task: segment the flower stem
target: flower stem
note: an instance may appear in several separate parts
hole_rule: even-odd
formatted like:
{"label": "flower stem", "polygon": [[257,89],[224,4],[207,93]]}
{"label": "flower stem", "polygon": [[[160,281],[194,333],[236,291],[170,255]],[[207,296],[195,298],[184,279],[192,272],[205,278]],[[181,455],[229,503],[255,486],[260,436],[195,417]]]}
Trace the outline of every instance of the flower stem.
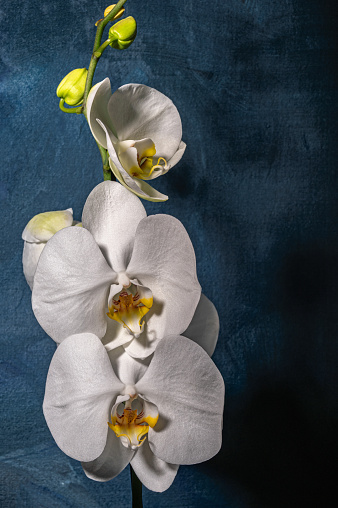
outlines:
{"label": "flower stem", "polygon": [[61,98],[59,103],[59,107],[63,112],[70,113],[74,113],[81,114],[82,112],[82,107],[72,108],[66,108],[64,105],[65,102],[63,98]]}
{"label": "flower stem", "polygon": [[[78,108],[80,113],[82,112],[87,120],[87,109],[86,107],[88,95],[91,89],[95,70],[99,59],[104,51],[111,41],[108,38],[102,45],[101,42],[104,29],[108,22],[116,15],[127,0],[119,0],[115,7],[107,14],[107,16],[98,23],[94,44],[93,51],[90,62],[85,86],[84,97],[82,107]],[[101,155],[103,167],[103,174],[104,180],[115,180],[109,166],[107,150],[105,150],[98,142],[97,144]],[[67,112],[79,112],[77,111],[62,109],[60,101],[60,109]]]}
{"label": "flower stem", "polygon": [[130,466],[131,479],[132,493],[132,508],[143,508],[142,497],[142,484],[141,482],[134,471],[131,465]]}
{"label": "flower stem", "polygon": [[108,158],[107,150],[101,145],[97,142],[97,145],[99,149],[101,155],[103,168],[103,173],[104,181],[109,180],[115,180],[110,169]]}
{"label": "flower stem", "polygon": [[[83,105],[82,106],[82,111],[86,117],[86,108],[87,98],[91,88],[92,88],[92,84],[93,78],[97,63],[105,48],[110,43],[106,41],[101,47],[101,42],[104,29],[108,22],[113,19],[115,15],[119,12],[121,8],[127,0],[119,0],[115,7],[107,14],[107,16],[98,23],[97,28],[91,60],[89,65],[87,78],[85,88]],[[96,51],[99,54],[95,55]]]}

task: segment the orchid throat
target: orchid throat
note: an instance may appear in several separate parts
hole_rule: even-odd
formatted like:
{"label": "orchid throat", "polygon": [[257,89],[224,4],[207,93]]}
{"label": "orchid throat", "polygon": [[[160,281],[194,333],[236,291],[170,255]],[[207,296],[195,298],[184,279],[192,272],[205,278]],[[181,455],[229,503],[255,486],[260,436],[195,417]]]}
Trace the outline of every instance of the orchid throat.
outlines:
{"label": "orchid throat", "polygon": [[153,299],[152,292],[148,288],[131,284],[129,288],[124,288],[110,299],[108,306],[109,311],[107,314],[108,317],[116,321],[120,324],[132,335],[136,337],[142,333],[144,328],[144,317],[149,311],[153,304]]}
{"label": "orchid throat", "polygon": [[[108,426],[112,429],[125,447],[135,450],[142,445],[146,438],[150,427],[154,427],[158,420],[159,414],[156,406],[144,400],[136,394],[131,396],[128,400],[124,402],[123,413],[121,408],[122,404],[116,403],[112,409],[111,419],[112,423],[108,422]],[[137,406],[134,410],[132,407],[133,403]]]}

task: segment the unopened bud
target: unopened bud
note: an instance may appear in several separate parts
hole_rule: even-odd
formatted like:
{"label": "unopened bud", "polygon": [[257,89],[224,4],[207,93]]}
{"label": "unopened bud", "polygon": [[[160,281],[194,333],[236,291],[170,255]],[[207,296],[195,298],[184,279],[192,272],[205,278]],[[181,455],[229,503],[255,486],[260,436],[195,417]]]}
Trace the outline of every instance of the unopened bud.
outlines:
{"label": "unopened bud", "polygon": [[[126,10],[122,7],[114,17],[113,17],[111,21],[115,20],[121,17],[125,11]],[[104,12],[104,17],[106,17],[116,5],[117,4],[114,4],[107,7]],[[95,23],[95,25],[96,27],[101,20],[102,22],[102,18]]]}
{"label": "unopened bud", "polygon": [[110,44],[113,48],[122,50],[127,48],[131,45],[134,40],[136,36],[137,31],[137,27],[135,19],[131,16],[130,16],[118,22],[110,28],[109,33],[109,38],[112,42]]}
{"label": "unopened bud", "polygon": [[71,106],[76,106],[82,103],[85,89],[85,87],[88,71],[85,67],[81,69],[75,69],[66,75],[60,83],[57,89],[56,93],[58,97],[63,98],[66,103]]}

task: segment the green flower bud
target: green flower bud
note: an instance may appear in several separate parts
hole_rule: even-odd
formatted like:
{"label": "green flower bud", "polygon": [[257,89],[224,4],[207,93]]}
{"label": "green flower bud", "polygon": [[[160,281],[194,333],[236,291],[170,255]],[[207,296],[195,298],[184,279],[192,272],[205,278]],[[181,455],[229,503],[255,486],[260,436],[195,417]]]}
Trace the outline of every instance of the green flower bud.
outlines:
{"label": "green flower bud", "polygon": [[110,28],[109,33],[109,39],[113,41],[110,44],[113,48],[122,50],[127,48],[131,45],[134,40],[136,36],[137,31],[137,27],[135,19],[131,16],[130,16],[118,22]]}
{"label": "green flower bud", "polygon": [[60,83],[57,89],[56,93],[58,97],[63,98],[66,103],[71,106],[76,106],[82,103],[85,89],[85,85],[88,72],[89,71],[85,68],[81,69],[75,69],[66,75]]}

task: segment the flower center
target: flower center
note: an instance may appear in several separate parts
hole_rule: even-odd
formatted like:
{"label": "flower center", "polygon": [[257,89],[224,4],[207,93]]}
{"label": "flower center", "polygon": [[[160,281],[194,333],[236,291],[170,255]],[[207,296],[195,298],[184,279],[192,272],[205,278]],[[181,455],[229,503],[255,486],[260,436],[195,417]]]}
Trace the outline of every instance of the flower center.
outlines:
{"label": "flower center", "polygon": [[129,175],[144,180],[152,179],[157,173],[161,173],[167,169],[167,161],[162,157],[157,157],[157,163],[154,157],[156,153],[155,145],[150,138],[135,141],[134,140],[130,140],[119,142],[117,146],[117,150],[118,156],[122,165]]}
{"label": "flower center", "polygon": [[108,303],[108,311],[107,316],[121,324],[131,335],[138,336],[144,330],[144,323],[143,318],[149,311],[153,303],[153,299],[152,292],[147,287],[132,285],[128,288],[123,288],[123,290],[115,295],[113,297]]}
{"label": "flower center", "polygon": [[[139,395],[133,395],[125,402],[122,414],[117,411],[122,404],[116,403],[113,407],[111,417],[111,422],[113,423],[108,422],[109,427],[114,431],[117,437],[121,439],[121,443],[128,448],[135,449],[141,446],[145,440],[150,427],[154,427],[157,422],[159,414],[155,405],[137,397]],[[132,403],[135,399],[137,403],[138,409],[132,409]]]}

